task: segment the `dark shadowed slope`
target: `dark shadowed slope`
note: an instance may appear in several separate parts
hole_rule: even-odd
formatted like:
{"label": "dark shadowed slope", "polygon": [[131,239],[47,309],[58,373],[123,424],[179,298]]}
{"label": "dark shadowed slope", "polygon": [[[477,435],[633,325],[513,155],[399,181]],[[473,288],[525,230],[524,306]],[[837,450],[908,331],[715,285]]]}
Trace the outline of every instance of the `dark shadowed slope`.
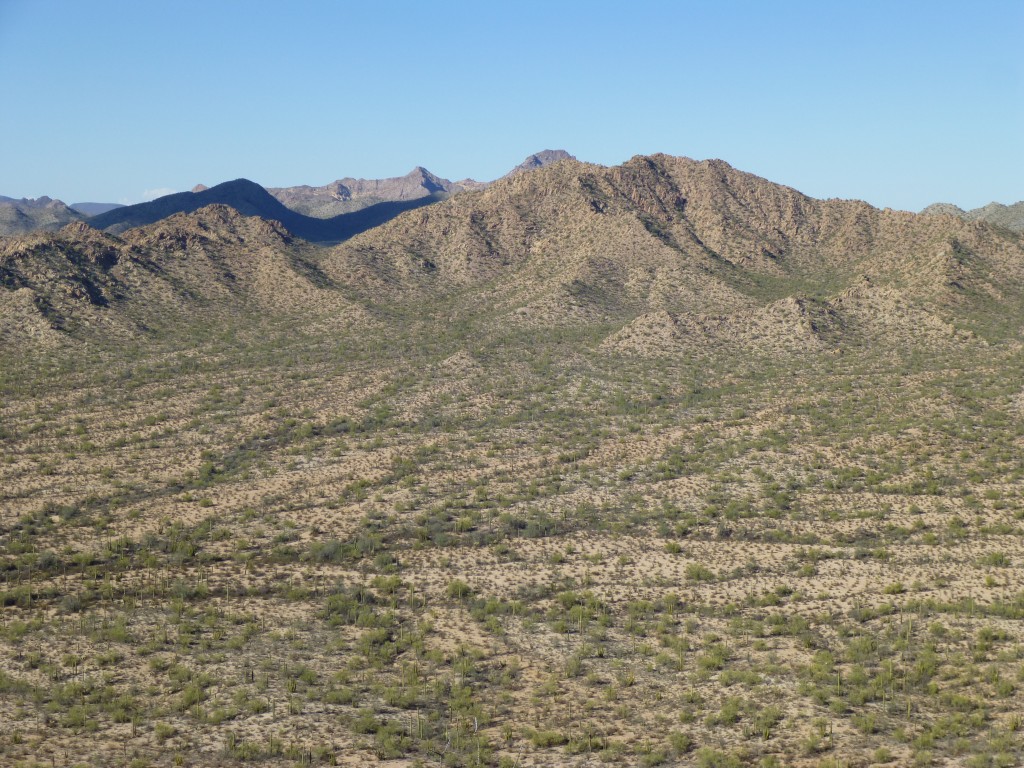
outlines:
{"label": "dark shadowed slope", "polygon": [[154,223],[177,213],[189,213],[212,204],[227,205],[245,216],[256,216],[281,223],[293,234],[311,242],[324,243],[340,242],[371,227],[381,224],[400,213],[436,201],[433,197],[377,204],[356,212],[323,219],[306,216],[289,209],[258,184],[245,179],[237,179],[197,192],[183,192],[162,197],[150,202],[121,208],[93,217],[89,223],[96,228],[117,234],[132,228]]}
{"label": "dark shadowed slope", "polygon": [[94,216],[124,207],[124,204],[113,203],[81,202],[71,204],[71,208],[86,216]]}

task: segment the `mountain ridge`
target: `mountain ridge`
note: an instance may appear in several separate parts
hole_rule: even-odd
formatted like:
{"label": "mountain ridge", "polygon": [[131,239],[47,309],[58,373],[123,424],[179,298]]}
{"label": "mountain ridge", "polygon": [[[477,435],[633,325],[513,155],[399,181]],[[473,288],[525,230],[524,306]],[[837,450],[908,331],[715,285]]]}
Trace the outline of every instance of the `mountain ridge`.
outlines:
{"label": "mountain ridge", "polygon": [[[491,183],[467,179],[452,181],[438,176],[421,166],[417,166],[404,176],[381,179],[359,179],[347,177],[319,187],[306,185],[268,188],[269,192],[292,210],[318,218],[329,218],[344,213],[350,213],[377,203],[407,201],[428,197],[439,200],[463,191],[484,189]],[[529,157],[504,176],[511,175],[537,169],[562,159],[575,159],[565,150],[544,150]]]}
{"label": "mountain ridge", "polygon": [[970,221],[982,221],[1006,228],[1016,232],[1024,232],[1024,200],[1009,205],[993,202],[981,207],[969,210],[965,210],[955,205],[948,203],[936,203],[928,206],[920,212],[925,215],[949,215]]}
{"label": "mountain ridge", "polygon": [[86,217],[61,201],[44,196],[36,199],[24,198],[18,199],[0,196],[0,235],[20,235],[39,229],[53,231],[71,222],[82,220]]}
{"label": "mountain ridge", "polygon": [[[987,223],[874,208],[861,201],[820,200],[733,168],[724,161],[641,155],[611,169],[566,158],[526,174],[510,174],[482,189],[458,195],[416,210],[388,211],[388,219],[359,229],[379,205],[323,221],[290,211],[257,184],[243,180],[115,211],[63,230],[50,245],[50,274],[66,274],[61,284],[104,285],[89,275],[73,276],[85,257],[58,268],[60,253],[103,251],[138,255],[145,263],[160,264],[159,253],[178,254],[179,284],[192,284],[186,274],[189,253],[212,259],[221,248],[237,259],[247,249],[297,254],[304,274],[319,274],[304,295],[312,307],[354,301],[367,312],[440,300],[487,335],[518,328],[606,325],[614,331],[634,324],[628,335],[631,354],[644,345],[645,332],[653,348],[685,329],[703,344],[749,338],[756,348],[823,349],[884,338],[883,325],[904,338],[944,344],[944,328],[974,328],[982,335],[1019,314],[1024,276],[1021,238]],[[46,239],[7,243],[4,285],[29,288],[55,308],[84,296],[49,286],[41,272],[29,281],[12,262],[25,263],[26,253],[43,254]],[[156,283],[106,291],[140,307]],[[338,245],[310,252],[305,242],[337,237],[339,224],[350,228]],[[808,313],[817,314],[828,331],[806,333]],[[937,332],[920,336],[908,317]],[[871,309],[892,316],[888,324],[873,321]],[[155,327],[168,320],[153,316],[139,323]],[[169,206],[195,209],[163,217]],[[289,269],[275,262],[285,283],[291,280]],[[165,300],[168,319],[177,313]],[[109,227],[101,236],[90,225]],[[126,306],[109,300],[103,307]]]}
{"label": "mountain ridge", "polygon": [[237,179],[195,192],[185,192],[164,196],[152,201],[116,209],[93,217],[89,222],[92,226],[118,234],[131,228],[151,224],[178,213],[190,213],[212,204],[228,205],[245,216],[255,216],[279,222],[295,235],[311,242],[325,243],[338,242],[366,229],[380,224],[402,211],[433,202],[434,198],[421,198],[408,201],[379,203],[360,210],[326,219],[308,217],[289,209],[258,184],[246,179]]}
{"label": "mountain ridge", "polygon": [[[380,180],[341,180],[325,187],[274,188],[277,194],[247,179],[237,179],[209,187],[199,184],[192,191],[169,194],[151,201],[122,207],[96,215],[89,221],[93,226],[117,234],[134,227],[153,223],[176,213],[189,213],[211,204],[230,205],[243,214],[279,221],[295,235],[312,242],[335,243],[382,224],[400,213],[444,200],[455,192],[474,187],[472,182],[453,183],[436,176],[418,165],[407,176]],[[547,156],[533,155],[530,169],[544,167]],[[295,207],[314,211],[320,214],[340,211],[329,216],[304,214]],[[336,205],[326,206],[324,198],[335,201]],[[292,206],[285,205],[282,198]]]}

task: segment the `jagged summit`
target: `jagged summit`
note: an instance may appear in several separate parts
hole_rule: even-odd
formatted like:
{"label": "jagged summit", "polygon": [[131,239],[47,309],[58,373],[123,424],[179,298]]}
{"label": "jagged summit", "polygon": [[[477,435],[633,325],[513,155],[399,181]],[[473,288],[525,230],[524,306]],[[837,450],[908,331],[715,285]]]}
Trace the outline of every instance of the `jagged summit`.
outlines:
{"label": "jagged summit", "polygon": [[20,235],[36,230],[56,230],[70,222],[85,219],[84,215],[68,206],[61,201],[45,196],[36,199],[24,198],[18,199],[0,196],[0,236],[11,236]]}
{"label": "jagged summit", "polygon": [[76,221],[65,225],[58,231],[61,235],[66,237],[83,236],[96,231],[91,225],[84,221]]}
{"label": "jagged summit", "polygon": [[[71,206],[45,196],[37,199],[0,197],[0,236],[22,234],[40,229],[56,230],[68,222],[89,218],[97,228],[118,232],[156,221],[179,212],[190,212],[209,204],[226,204],[243,213],[288,222],[288,228],[301,237],[318,242],[335,242],[383,222],[405,210],[441,201],[458,192],[484,189],[491,183],[465,179],[455,182],[438,176],[422,166],[417,166],[404,176],[381,179],[342,178],[323,186],[301,186],[265,189],[243,178],[211,187],[199,182],[188,192],[176,193],[132,206],[108,203],[77,203]],[[529,157],[507,175],[516,175],[573,157],[563,150],[545,150]],[[303,219],[296,219],[281,211],[272,199]],[[343,220],[339,217],[359,213]],[[331,222],[326,224],[307,219]]]}
{"label": "jagged summit", "polygon": [[281,188],[269,188],[268,192],[292,210],[311,217],[326,219],[343,214],[355,212],[382,203],[406,202],[430,198],[423,202],[433,202],[445,198],[454,191],[458,191],[457,185],[432,173],[421,166],[417,166],[404,176],[381,179],[366,179],[344,178],[319,187],[305,185]]}
{"label": "jagged summit", "polygon": [[[732,334],[747,322],[758,327],[753,334],[780,340],[800,324],[788,322],[801,306],[830,308],[844,290],[864,282],[898,293],[905,303],[938,318],[985,296],[1019,297],[1024,271],[1022,247],[981,224],[874,208],[863,201],[813,199],[793,189],[735,169],[724,162],[658,155],[637,157],[611,169],[569,159],[497,181],[480,194],[459,196],[415,214],[402,216],[333,249],[324,266],[337,280],[357,272],[366,286],[391,296],[420,292],[468,291],[474,285],[487,286],[486,299],[479,298],[497,324],[536,326],[625,321],[661,309],[681,318],[716,317],[716,333]],[[812,338],[872,338],[878,325],[850,322]],[[869,298],[848,297],[835,317],[855,317]],[[798,304],[776,304],[765,316],[757,309],[791,296]],[[878,307],[899,307],[901,299],[886,304],[871,298]],[[780,343],[780,349],[796,349],[801,343]]]}

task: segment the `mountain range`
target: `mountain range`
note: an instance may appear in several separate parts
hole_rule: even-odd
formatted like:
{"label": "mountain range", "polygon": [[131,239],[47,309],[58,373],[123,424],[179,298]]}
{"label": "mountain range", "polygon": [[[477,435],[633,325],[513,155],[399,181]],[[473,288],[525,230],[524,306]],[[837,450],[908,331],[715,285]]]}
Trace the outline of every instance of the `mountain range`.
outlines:
{"label": "mountain range", "polygon": [[436,202],[435,198],[427,196],[406,200],[381,202],[327,219],[305,216],[286,207],[261,186],[246,179],[237,179],[195,192],[177,193],[158,198],[153,201],[120,208],[92,217],[89,221],[90,226],[117,234],[132,228],[154,223],[179,213],[190,213],[212,204],[226,205],[246,216],[256,216],[281,222],[291,233],[311,242],[324,243],[339,242],[360,232],[383,223],[401,212]]}
{"label": "mountain range", "polygon": [[[485,189],[490,183],[466,179],[455,182],[436,176],[424,168],[417,167],[403,177],[374,180],[344,178],[320,187],[303,186],[267,189],[271,194],[292,210],[317,218],[327,218],[355,211],[384,202],[402,202],[429,198],[433,201],[441,200],[461,191]],[[529,157],[509,172],[506,176],[533,170],[558,161],[575,158],[564,150],[545,150]]]}
{"label": "mountain range", "polygon": [[[336,243],[380,224],[404,211],[441,201],[459,192],[485,189],[492,183],[466,179],[454,182],[437,176],[419,165],[404,176],[381,179],[342,178],[326,185],[261,188],[244,178],[211,188],[199,183],[189,193],[177,193],[133,206],[110,203],[75,203],[70,206],[48,197],[36,199],[0,197],[0,236],[18,235],[37,230],[54,231],[71,222],[89,219],[93,226],[116,233],[182,212],[190,212],[209,204],[226,204],[244,213],[286,222],[290,232],[313,242]],[[950,215],[969,221],[983,221],[1018,232],[1024,231],[1024,204],[1024,200],[1009,206],[994,202],[983,207],[967,211],[948,203],[931,204],[920,212],[925,215]],[[507,178],[563,160],[576,160],[565,150],[545,150],[530,156],[502,177]],[[271,198],[283,205],[275,205]]]}
{"label": "mountain range", "polygon": [[[241,180],[111,211],[52,233],[6,242],[0,266],[9,323],[28,312],[50,329],[117,327],[156,328],[206,305],[253,293],[252,275],[263,275],[261,287],[301,283],[309,306],[356,305],[364,315],[383,301],[395,305],[444,297],[452,314],[468,318],[482,330],[591,324],[609,325],[603,347],[638,354],[732,346],[766,349],[825,350],[882,340],[930,344],[981,343],[1000,326],[997,317],[1019,317],[1024,275],[1024,248],[1019,235],[983,222],[878,209],[859,201],[817,200],[722,163],[656,155],[609,168],[566,159],[527,173],[513,173],[483,189],[464,192],[426,208],[431,196],[373,205],[323,220],[292,212],[257,184]],[[341,243],[312,251],[304,241]]]}
{"label": "mountain range", "polygon": [[[210,204],[227,204],[244,213],[286,222],[292,232],[313,242],[337,242],[381,223],[403,211],[437,202],[461,191],[486,188],[489,182],[478,182],[470,179],[454,182],[438,177],[420,166],[403,177],[372,180],[345,178],[320,187],[303,186],[264,189],[253,182],[242,179],[210,187],[199,183],[190,192],[176,193],[131,206],[109,203],[77,203],[71,206],[44,196],[37,200],[0,197],[0,236],[22,234],[35,230],[55,230],[69,223],[89,218],[91,226],[117,233],[131,227],[154,222],[176,213],[193,211]],[[573,157],[563,150],[546,150],[531,156],[511,171],[511,175]]]}
{"label": "mountain range", "polygon": [[268,192],[292,210],[315,218],[328,218],[356,211],[385,202],[403,202],[426,199],[433,201],[444,199],[455,192],[484,185],[468,180],[456,183],[438,177],[421,167],[417,167],[403,177],[373,180],[345,178],[320,187],[302,186],[279,188],[268,188]]}

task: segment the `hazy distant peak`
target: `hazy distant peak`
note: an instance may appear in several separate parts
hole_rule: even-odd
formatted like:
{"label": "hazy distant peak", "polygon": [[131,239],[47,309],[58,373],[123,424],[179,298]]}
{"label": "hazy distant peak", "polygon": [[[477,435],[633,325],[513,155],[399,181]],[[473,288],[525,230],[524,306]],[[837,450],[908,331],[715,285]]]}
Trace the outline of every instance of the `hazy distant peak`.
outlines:
{"label": "hazy distant peak", "polygon": [[537,169],[559,161],[568,159],[573,160],[577,159],[566,151],[561,149],[553,150],[547,149],[529,156],[521,163],[510,171],[506,176],[511,176]]}
{"label": "hazy distant peak", "polygon": [[63,201],[55,200],[45,195],[38,198],[13,198],[5,196],[0,196],[0,203],[11,204],[15,204],[24,208],[34,208],[39,209],[48,207],[63,206]]}
{"label": "hazy distant peak", "polygon": [[205,191],[210,188],[207,185],[200,183],[194,186],[190,191],[193,193],[197,193]]}
{"label": "hazy distant peak", "polygon": [[71,208],[86,216],[95,216],[124,206],[118,203],[79,202],[70,205]]}

